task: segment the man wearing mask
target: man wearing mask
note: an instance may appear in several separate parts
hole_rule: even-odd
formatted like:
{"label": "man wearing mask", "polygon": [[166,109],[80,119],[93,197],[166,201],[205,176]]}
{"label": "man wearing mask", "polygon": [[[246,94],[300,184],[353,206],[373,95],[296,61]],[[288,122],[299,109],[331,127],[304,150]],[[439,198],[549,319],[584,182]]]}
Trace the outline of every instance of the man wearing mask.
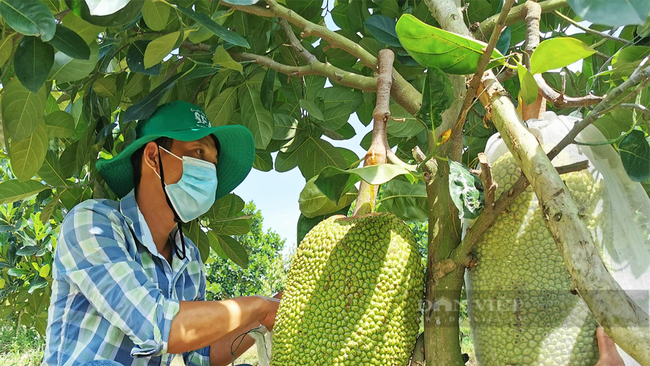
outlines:
{"label": "man wearing mask", "polygon": [[[187,366],[227,365],[231,362],[231,345],[236,337],[261,324],[272,329],[279,303],[278,299],[255,296],[219,301],[205,301],[206,283],[204,268],[196,245],[183,235],[181,225],[197,218],[208,211],[216,200],[229,193],[242,182],[252,167],[255,153],[253,136],[244,126],[211,127],[205,113],[197,106],[179,100],[158,107],[152,116],[137,123],[136,131],[137,139],[111,160],[100,159],[96,166],[108,185],[121,200],[88,200],[78,205],[69,212],[61,227],[54,258],[51,304],[49,310],[46,346],[43,365],[95,366],[104,365],[116,366],[169,365],[175,354],[182,354]],[[248,335],[238,350],[237,356],[252,345],[253,341]]]}

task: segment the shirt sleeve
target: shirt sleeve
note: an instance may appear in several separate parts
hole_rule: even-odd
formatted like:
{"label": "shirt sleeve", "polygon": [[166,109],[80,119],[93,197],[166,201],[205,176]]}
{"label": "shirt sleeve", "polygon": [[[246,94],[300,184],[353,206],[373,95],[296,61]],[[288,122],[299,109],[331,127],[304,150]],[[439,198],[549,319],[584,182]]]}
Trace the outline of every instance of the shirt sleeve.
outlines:
{"label": "shirt sleeve", "polygon": [[142,267],[135,259],[137,248],[133,245],[128,245],[117,213],[103,210],[95,210],[91,207],[80,205],[71,211],[61,227],[55,257],[55,265],[60,276],[78,290],[105,319],[118,328],[133,341],[134,345],[130,353],[132,357],[147,357],[161,355],[167,353],[168,344],[172,321],[179,310],[179,302],[166,298],[158,287],[151,281]]}
{"label": "shirt sleeve", "polygon": [[[183,353],[183,358],[186,366],[210,366],[210,346],[209,346],[196,350]],[[197,301],[206,301],[206,281],[205,270],[200,258],[199,249],[193,246],[193,258],[198,258],[199,268],[199,273],[197,274],[199,278],[199,285]]]}

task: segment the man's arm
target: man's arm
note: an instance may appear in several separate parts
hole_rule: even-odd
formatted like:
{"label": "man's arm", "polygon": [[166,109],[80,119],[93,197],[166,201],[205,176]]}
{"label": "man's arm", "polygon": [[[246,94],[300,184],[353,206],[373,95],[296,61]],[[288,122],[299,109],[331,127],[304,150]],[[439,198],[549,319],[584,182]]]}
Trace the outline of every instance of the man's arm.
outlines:
{"label": "man's arm", "polygon": [[[256,296],[250,296],[221,301],[180,301],[180,310],[172,322],[167,351],[171,353],[181,353],[202,348],[228,338],[233,338],[260,324],[264,325],[271,330],[275,321],[275,317],[280,300]],[[229,357],[229,345],[226,351]]]}

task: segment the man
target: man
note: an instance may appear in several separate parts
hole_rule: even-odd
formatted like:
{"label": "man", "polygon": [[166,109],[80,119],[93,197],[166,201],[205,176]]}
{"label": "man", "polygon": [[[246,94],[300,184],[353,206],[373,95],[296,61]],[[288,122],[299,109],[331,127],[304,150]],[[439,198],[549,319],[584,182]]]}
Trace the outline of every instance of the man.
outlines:
{"label": "man", "polygon": [[[182,354],[187,365],[225,365],[231,362],[231,345],[238,336],[260,325],[272,328],[280,300],[256,296],[209,302],[205,300],[206,283],[203,265],[196,245],[183,235],[181,223],[190,221],[207,212],[216,200],[231,192],[249,174],[254,158],[254,139],[244,126],[212,127],[201,108],[179,100],[159,107],[150,118],[138,122],[136,129],[137,139],[111,160],[99,160],[97,167],[105,181],[121,200],[88,200],[78,205],[69,212],[61,227],[54,258],[52,294],[48,317],[47,339],[43,365],[71,366],[92,365],[170,365],[175,354]],[[236,352],[241,354],[254,343],[249,336]]]}

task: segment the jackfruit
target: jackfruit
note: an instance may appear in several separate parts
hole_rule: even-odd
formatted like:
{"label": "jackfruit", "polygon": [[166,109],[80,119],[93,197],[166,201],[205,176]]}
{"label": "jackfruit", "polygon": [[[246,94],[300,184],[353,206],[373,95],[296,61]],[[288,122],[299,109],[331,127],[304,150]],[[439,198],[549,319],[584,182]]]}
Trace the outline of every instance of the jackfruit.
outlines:
{"label": "jackfruit", "polygon": [[[544,222],[537,199],[530,186],[497,219],[491,228],[486,231],[474,250],[478,265],[467,274],[468,308],[471,332],[479,365],[594,365],[599,358],[595,334],[597,324],[583,300],[571,292],[571,278],[564,264],[562,256]],[[592,175],[585,170],[562,175],[563,179],[577,204],[588,228],[593,229],[599,224],[603,203],[602,184],[594,182]],[[511,154],[507,152],[495,162],[492,169],[493,177],[498,186],[497,197],[510,189],[520,176],[520,170]]]}
{"label": "jackfruit", "polygon": [[333,216],[321,222],[308,233],[299,246],[290,270],[274,328],[271,366],[310,365],[318,366],[361,365],[403,366],[407,364],[417,338],[424,287],[424,269],[415,239],[408,226],[394,215],[383,213],[349,218]]}

